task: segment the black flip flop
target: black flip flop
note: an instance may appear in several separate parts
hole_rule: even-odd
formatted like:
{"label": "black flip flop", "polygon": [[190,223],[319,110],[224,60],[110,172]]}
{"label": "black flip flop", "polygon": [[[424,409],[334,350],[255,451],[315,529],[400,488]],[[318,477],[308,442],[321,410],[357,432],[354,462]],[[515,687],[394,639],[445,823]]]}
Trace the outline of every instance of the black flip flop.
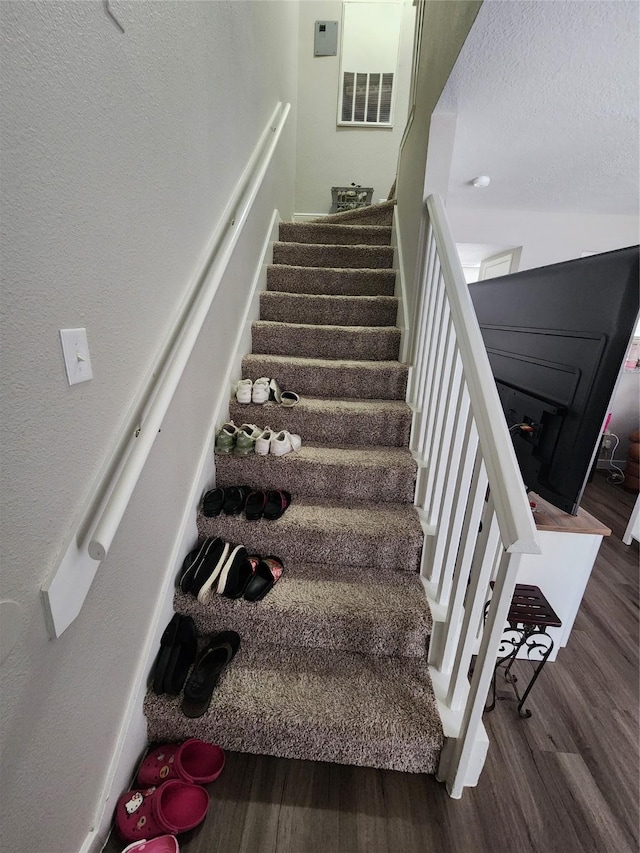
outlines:
{"label": "black flip flop", "polygon": [[185,686],[182,710],[186,717],[194,718],[202,716],[207,710],[210,704],[213,691],[223,670],[236,654],[240,645],[240,637],[235,631],[226,631],[214,635],[201,653]]}
{"label": "black flip flop", "polygon": [[244,594],[244,598],[249,601],[256,602],[262,599],[270,590],[282,574],[284,568],[281,560],[278,557],[272,556],[262,558],[256,567],[252,577],[246,587]]}
{"label": "black flip flop", "polygon": [[256,490],[251,492],[247,498],[245,506],[245,516],[247,520],[257,520],[262,517],[267,499],[267,496],[265,492],[261,490]]}
{"label": "black flip flop", "polygon": [[160,695],[164,693],[175,695],[180,692],[185,682],[189,670],[195,659],[197,651],[196,628],[192,618],[178,614],[174,614],[163,634],[161,640],[161,648],[155,665],[153,681],[153,689],[156,694]]}
{"label": "black flip flop", "polygon": [[271,520],[275,520],[281,517],[291,502],[292,498],[290,493],[284,490],[271,490],[267,492],[266,501],[263,512],[264,518]]}
{"label": "black flip flop", "polygon": [[202,514],[206,517],[216,517],[221,514],[225,500],[225,490],[219,487],[209,491],[204,495],[202,503]]}

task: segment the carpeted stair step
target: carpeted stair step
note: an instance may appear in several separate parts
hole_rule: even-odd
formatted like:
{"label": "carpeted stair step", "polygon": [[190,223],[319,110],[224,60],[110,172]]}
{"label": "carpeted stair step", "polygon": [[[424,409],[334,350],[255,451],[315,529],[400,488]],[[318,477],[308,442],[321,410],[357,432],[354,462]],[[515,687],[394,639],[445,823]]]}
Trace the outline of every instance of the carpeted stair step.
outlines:
{"label": "carpeted stair step", "polygon": [[279,226],[279,240],[285,242],[344,245],[389,245],[391,238],[391,230],[390,226],[364,225],[355,225],[311,222],[299,223],[281,222]]}
{"label": "carpeted stair step", "polygon": [[223,486],[245,484],[257,489],[284,489],[299,496],[327,498],[348,501],[376,501],[384,503],[411,503],[414,499],[416,464],[408,449],[384,447],[342,448],[334,446],[320,446],[304,443],[300,450],[280,457],[251,454],[247,456],[223,455],[216,456],[216,485]]}
{"label": "carpeted stair step", "polygon": [[388,246],[366,246],[349,245],[345,246],[317,244],[289,243],[276,242],[273,246],[273,263],[280,264],[290,264],[298,266],[344,268],[352,269],[357,268],[392,268],[394,248]]}
{"label": "carpeted stair step", "polygon": [[443,741],[443,735],[426,662],[415,658],[388,657],[333,651],[246,644],[242,646],[234,659],[223,672],[214,691],[210,707],[204,715],[195,719],[186,718],[180,709],[181,697],[147,695],[144,705],[150,741],[171,742],[195,737],[218,744],[225,749],[297,759],[325,761],[422,773],[435,773]]}
{"label": "carpeted stair step", "polygon": [[275,322],[259,320],[252,324],[252,347],[254,353],[288,356],[308,357],[330,359],[346,359],[370,361],[390,361],[398,358],[400,346],[400,330],[396,327],[317,325]]}
{"label": "carpeted stair step", "polygon": [[391,269],[344,269],[324,268],[278,264],[272,264],[267,267],[267,290],[274,291],[307,294],[317,294],[355,296],[394,296],[396,273]]}
{"label": "carpeted stair step", "polygon": [[174,598],[174,611],[193,618],[201,636],[227,630],[237,630],[245,644],[330,649],[377,655],[412,657],[424,656],[432,626],[431,616],[422,584],[417,575],[401,572],[381,572],[376,569],[353,570],[347,567],[308,564],[286,566],[281,578],[263,600],[255,603],[243,599],[233,600],[215,594],[206,605],[200,604],[195,596],[177,591]]}
{"label": "carpeted stair step", "polygon": [[260,319],[268,321],[303,324],[382,327],[394,327],[396,322],[398,299],[392,296],[370,296],[314,295],[283,293],[265,291],[260,294]]}
{"label": "carpeted stair step", "polygon": [[390,226],[393,221],[393,213],[396,202],[394,197],[386,201],[365,207],[349,210],[327,215],[311,220],[312,223],[340,223],[354,225],[372,224],[377,225],[385,225]]}
{"label": "carpeted stair step", "polygon": [[354,400],[326,399],[303,396],[296,406],[284,407],[274,403],[242,405],[233,398],[230,404],[230,418],[239,426],[243,423],[255,423],[263,428],[268,425],[302,435],[303,442],[343,445],[365,445],[402,447],[408,445],[412,414],[407,404],[400,400]]}
{"label": "carpeted stair step", "polygon": [[198,512],[197,527],[200,538],[219,536],[226,541],[243,545],[252,553],[279,555],[285,566],[291,563],[321,562],[327,565],[344,565],[394,571],[417,571],[423,538],[423,532],[414,506],[405,504],[353,503],[317,498],[304,498],[293,494],[293,501],[282,517],[275,521],[267,520],[247,521],[244,517],[223,515],[209,519]]}
{"label": "carpeted stair step", "polygon": [[261,354],[247,354],[242,361],[242,377],[254,379],[264,376],[277,379],[282,389],[296,392],[302,395],[333,398],[405,400],[408,366],[395,361],[371,361],[335,360]]}

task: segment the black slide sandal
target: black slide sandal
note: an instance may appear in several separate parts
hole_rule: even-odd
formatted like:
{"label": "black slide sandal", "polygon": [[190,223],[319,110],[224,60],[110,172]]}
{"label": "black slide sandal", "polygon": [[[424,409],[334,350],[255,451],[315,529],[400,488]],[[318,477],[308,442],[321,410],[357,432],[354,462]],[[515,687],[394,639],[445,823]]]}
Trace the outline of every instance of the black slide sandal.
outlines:
{"label": "black slide sandal", "polygon": [[281,560],[278,557],[272,556],[262,558],[256,567],[254,572],[246,587],[244,594],[245,599],[249,601],[255,602],[259,601],[266,596],[283,573],[284,567]]}
{"label": "black slide sandal", "polygon": [[264,518],[271,520],[276,520],[282,516],[290,504],[292,499],[291,494],[284,490],[271,490],[267,492],[265,505],[263,513]]}
{"label": "black slide sandal", "polygon": [[204,495],[202,503],[202,514],[206,517],[216,517],[220,515],[223,509],[225,498],[225,490],[219,487],[209,491]]}
{"label": "black slide sandal", "polygon": [[267,496],[265,492],[261,490],[256,490],[251,492],[247,498],[245,506],[245,516],[247,520],[257,520],[262,517],[265,507]]}
{"label": "black slide sandal", "polygon": [[239,514],[243,511],[248,496],[252,490],[249,486],[236,486],[234,487],[229,487],[225,489],[225,499],[223,507],[223,512],[228,515],[235,515]]}

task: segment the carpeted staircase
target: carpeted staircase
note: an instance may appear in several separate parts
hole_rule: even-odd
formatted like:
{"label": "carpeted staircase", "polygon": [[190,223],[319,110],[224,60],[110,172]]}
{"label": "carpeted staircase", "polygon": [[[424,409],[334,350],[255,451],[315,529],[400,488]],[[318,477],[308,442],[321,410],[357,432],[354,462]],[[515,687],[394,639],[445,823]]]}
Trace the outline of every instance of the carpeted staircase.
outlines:
{"label": "carpeted staircase", "polygon": [[175,593],[175,611],[192,616],[202,634],[231,629],[241,634],[242,648],[219,682],[207,715],[189,720],[180,712],[180,698],[149,695],[145,703],[150,739],[162,741],[197,736],[232,750],[428,773],[435,772],[444,739],[426,663],[426,648],[432,620],[418,573],[423,534],[412,503],[416,470],[408,445],[411,414],[405,400],[407,366],[398,362],[400,335],[395,323],[397,307],[389,226],[344,224],[331,222],[282,224],[260,304],[262,318],[253,325],[253,353],[243,358],[243,378],[276,377],[282,389],[296,391],[302,398],[295,407],[230,403],[230,415],[237,425],[247,422],[301,434],[303,448],[284,457],[216,457],[217,486],[245,484],[261,488],[284,488],[293,494],[293,503],[278,521],[246,521],[243,516],[197,517],[200,537],[219,536],[263,555],[276,554],[283,560],[286,572],[264,600],[255,604],[216,596],[205,607],[189,594]]}

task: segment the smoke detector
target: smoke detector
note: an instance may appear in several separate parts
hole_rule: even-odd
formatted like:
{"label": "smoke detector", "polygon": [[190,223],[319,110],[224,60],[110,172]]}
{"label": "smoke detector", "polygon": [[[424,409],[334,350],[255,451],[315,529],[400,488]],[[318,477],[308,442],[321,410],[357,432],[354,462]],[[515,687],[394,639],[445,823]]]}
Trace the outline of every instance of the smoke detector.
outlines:
{"label": "smoke detector", "polygon": [[489,186],[491,180],[489,176],[485,175],[480,175],[473,179],[472,183],[474,187],[479,188],[485,188]]}

